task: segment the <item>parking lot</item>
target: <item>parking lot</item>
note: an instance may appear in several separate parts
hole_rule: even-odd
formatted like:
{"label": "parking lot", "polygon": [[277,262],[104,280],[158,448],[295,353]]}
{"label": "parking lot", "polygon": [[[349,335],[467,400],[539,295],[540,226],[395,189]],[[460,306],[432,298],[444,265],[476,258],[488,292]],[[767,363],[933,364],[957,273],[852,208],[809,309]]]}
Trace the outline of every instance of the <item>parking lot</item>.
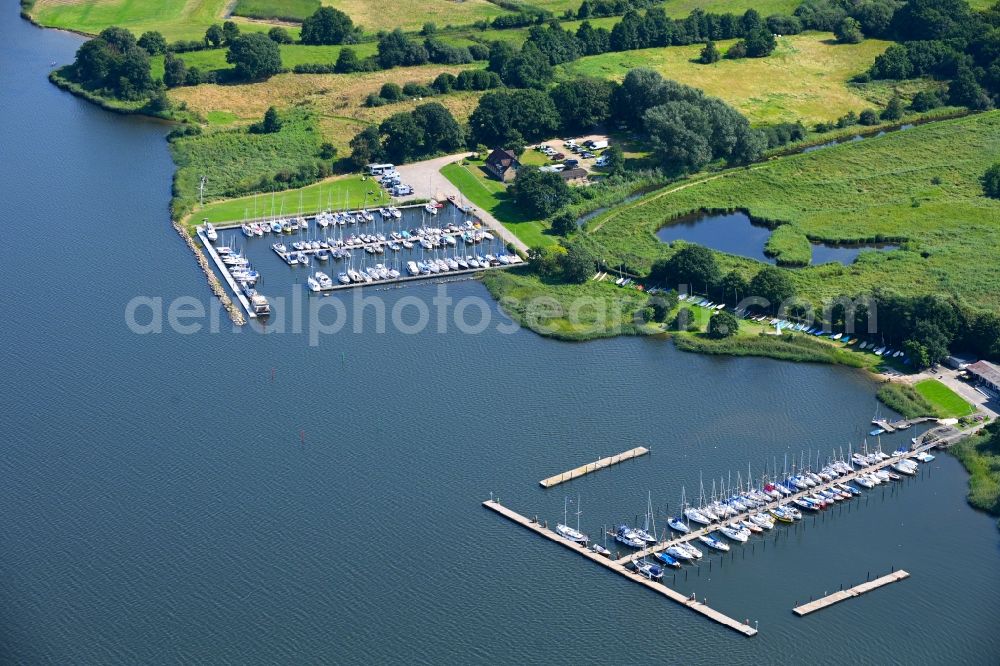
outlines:
{"label": "parking lot", "polygon": [[607,135],[597,134],[554,139],[531,146],[529,150],[539,153],[541,157],[548,157],[547,162],[542,168],[550,167],[557,171],[578,168],[584,169],[589,174],[599,170],[603,165],[600,160],[602,154],[611,143]]}

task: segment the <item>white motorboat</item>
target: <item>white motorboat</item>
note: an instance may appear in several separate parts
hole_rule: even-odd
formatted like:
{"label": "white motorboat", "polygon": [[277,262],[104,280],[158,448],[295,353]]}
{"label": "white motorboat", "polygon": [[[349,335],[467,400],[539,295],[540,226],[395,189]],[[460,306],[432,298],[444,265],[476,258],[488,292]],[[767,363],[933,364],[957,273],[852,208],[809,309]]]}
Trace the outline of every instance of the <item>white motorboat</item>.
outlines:
{"label": "white motorboat", "polygon": [[205,234],[208,240],[214,243],[214,242],[218,240],[218,234],[213,225],[206,220],[204,230],[205,228]]}

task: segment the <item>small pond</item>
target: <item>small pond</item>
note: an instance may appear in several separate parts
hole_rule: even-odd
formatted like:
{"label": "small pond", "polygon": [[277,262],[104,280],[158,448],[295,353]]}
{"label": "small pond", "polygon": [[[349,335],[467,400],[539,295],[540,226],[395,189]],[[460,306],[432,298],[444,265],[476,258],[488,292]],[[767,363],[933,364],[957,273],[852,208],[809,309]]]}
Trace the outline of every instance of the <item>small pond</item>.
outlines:
{"label": "small pond", "polygon": [[[726,213],[709,213],[699,212],[683,216],[657,231],[657,239],[668,243],[679,240],[704,246],[718,251],[745,257],[772,264],[777,262],[763,252],[772,230],[762,225],[755,224],[745,212],[737,211]],[[836,245],[821,243],[813,243],[812,265],[835,262],[847,265],[852,264],[863,250],[871,249],[882,251],[897,249],[898,245],[885,243],[871,244],[846,244]]]}

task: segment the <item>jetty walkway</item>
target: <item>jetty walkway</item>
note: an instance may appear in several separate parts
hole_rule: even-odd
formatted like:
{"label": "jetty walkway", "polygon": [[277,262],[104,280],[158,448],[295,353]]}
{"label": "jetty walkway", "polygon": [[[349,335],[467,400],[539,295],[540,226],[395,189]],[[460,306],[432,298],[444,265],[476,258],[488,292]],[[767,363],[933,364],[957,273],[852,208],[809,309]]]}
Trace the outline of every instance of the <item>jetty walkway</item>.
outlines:
{"label": "jetty walkway", "polygon": [[502,505],[496,500],[483,501],[483,506],[544,537],[574,551],[591,561],[609,569],[628,579],[670,599],[720,624],[749,637],[758,633],[756,628],[732,618],[690,597],[684,595],[658,582],[654,582],[627,568],[618,561],[611,560],[590,550],[586,546],[567,540],[533,520],[529,519]]}

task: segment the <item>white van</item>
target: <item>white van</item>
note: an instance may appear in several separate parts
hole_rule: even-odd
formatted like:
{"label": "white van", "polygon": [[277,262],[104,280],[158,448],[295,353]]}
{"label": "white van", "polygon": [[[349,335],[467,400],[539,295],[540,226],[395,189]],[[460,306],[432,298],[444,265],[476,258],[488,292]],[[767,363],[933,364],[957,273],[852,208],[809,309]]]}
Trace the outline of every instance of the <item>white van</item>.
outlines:
{"label": "white van", "polygon": [[370,164],[366,166],[368,174],[374,176],[381,175],[388,172],[392,172],[395,168],[395,164]]}

